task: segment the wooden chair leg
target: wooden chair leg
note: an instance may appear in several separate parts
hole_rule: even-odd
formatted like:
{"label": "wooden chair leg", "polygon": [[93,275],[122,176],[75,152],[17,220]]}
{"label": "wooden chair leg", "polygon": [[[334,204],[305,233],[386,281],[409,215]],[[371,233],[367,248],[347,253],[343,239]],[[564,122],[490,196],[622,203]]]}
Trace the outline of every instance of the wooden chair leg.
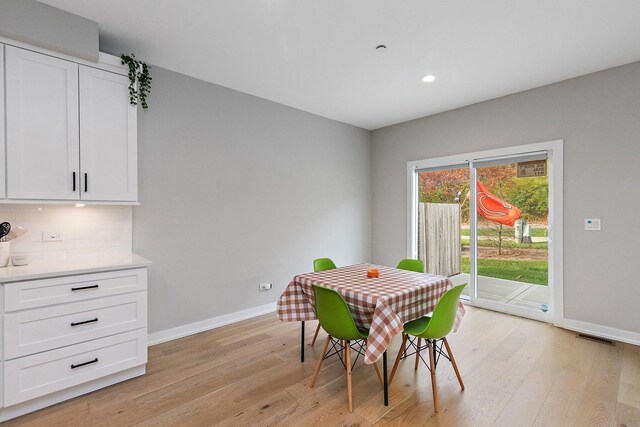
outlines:
{"label": "wooden chair leg", "polygon": [[393,380],[400,361],[403,356],[406,352],[406,346],[407,338],[408,338],[406,334],[403,334],[402,343],[397,357],[394,363],[388,382],[389,386],[391,384]]}
{"label": "wooden chair leg", "polygon": [[313,348],[316,341],[320,328],[320,324],[318,323],[311,345]]}
{"label": "wooden chair leg", "polygon": [[465,387],[459,371],[447,339],[446,340],[446,337],[442,339],[444,343],[448,354],[456,375],[458,379],[462,391],[464,391]]}
{"label": "wooden chair leg", "polygon": [[324,357],[327,351],[331,338],[329,335],[326,340],[321,354],[316,366],[314,374],[311,382],[310,385],[311,388],[314,387],[316,380],[321,368],[322,362],[323,364]]}
{"label": "wooden chair leg", "polygon": [[377,362],[374,362],[373,365],[374,368],[379,381],[382,386],[383,386],[383,381],[382,374],[378,365],[377,366]]}
{"label": "wooden chair leg", "polygon": [[345,348],[346,357],[345,361],[347,373],[346,372],[347,378],[347,385],[348,403],[349,413],[353,412],[352,389],[351,373],[350,352],[350,345],[349,341],[345,341],[345,345],[346,349]]}
{"label": "wooden chair leg", "polygon": [[432,345],[430,340],[427,340],[428,349],[430,362],[431,377],[434,406],[434,410],[437,414],[438,410],[438,397],[437,393],[436,374],[436,368],[433,351],[432,350]]}
{"label": "wooden chair leg", "polygon": [[416,356],[414,370],[417,370],[419,365],[420,357],[420,349],[422,342],[422,338],[418,337],[417,346]]}

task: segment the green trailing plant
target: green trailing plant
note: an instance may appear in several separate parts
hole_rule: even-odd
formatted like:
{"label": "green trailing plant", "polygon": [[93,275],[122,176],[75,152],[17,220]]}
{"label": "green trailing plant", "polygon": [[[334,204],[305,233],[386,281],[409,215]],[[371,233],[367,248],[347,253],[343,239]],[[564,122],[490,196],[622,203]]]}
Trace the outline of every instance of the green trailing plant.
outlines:
{"label": "green trailing plant", "polygon": [[151,88],[150,65],[136,59],[133,53],[130,55],[121,55],[122,64],[128,66],[128,76],[130,81],[129,90],[129,98],[130,104],[135,106],[139,103],[145,111],[148,107],[147,100]]}

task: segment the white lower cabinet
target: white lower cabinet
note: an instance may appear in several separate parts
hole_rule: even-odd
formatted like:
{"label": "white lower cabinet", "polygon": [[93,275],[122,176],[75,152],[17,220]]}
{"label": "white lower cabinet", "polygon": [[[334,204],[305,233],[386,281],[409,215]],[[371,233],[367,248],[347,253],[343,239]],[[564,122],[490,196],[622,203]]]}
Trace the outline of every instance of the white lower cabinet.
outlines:
{"label": "white lower cabinet", "polygon": [[5,327],[5,358],[11,359],[74,344],[93,339],[146,327],[146,292],[134,293],[38,309],[6,314],[4,319]]}
{"label": "white lower cabinet", "polygon": [[0,402],[4,405],[0,412],[0,421],[5,420],[114,383],[142,374],[147,360],[147,297],[146,268],[130,269],[8,283],[3,285],[0,294],[0,307],[3,313],[0,317],[0,376],[3,382],[0,388]]}
{"label": "white lower cabinet", "polygon": [[6,286],[4,290],[5,304],[4,303],[5,312],[10,312],[34,308],[58,305],[62,303],[67,303],[147,290],[147,270],[143,268],[122,270],[34,280],[16,282]]}
{"label": "white lower cabinet", "polygon": [[4,387],[5,405],[8,406],[42,396],[92,380],[146,363],[147,359],[146,346],[146,328],[78,344],[5,362],[5,382]]}

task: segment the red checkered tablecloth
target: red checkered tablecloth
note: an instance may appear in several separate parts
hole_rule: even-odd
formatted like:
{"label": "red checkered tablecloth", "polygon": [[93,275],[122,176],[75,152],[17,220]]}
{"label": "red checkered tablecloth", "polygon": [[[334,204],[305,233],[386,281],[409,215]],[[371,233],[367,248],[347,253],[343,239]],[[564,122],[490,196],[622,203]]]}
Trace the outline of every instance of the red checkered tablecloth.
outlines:
{"label": "red checkered tablecloth", "polygon": [[[314,309],[314,295],[312,285],[318,285],[338,291],[349,306],[356,325],[360,328],[370,330],[365,357],[365,363],[373,363],[379,359],[394,336],[402,332],[404,323],[431,313],[444,293],[454,285],[447,277],[419,273],[382,266],[378,267],[380,272],[379,278],[368,278],[366,273],[371,264],[360,264],[331,270],[295,276],[277,302],[277,311],[279,319],[283,321],[303,321],[317,319]],[[463,303],[459,303],[454,330],[456,331],[464,314]]]}

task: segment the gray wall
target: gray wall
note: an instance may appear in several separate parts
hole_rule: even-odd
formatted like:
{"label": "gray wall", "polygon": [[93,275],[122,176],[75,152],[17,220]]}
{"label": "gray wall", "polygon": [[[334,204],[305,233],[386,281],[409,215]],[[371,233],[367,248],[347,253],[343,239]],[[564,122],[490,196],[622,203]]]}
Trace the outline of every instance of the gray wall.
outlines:
{"label": "gray wall", "polygon": [[97,62],[99,51],[98,23],[90,20],[33,0],[0,0],[0,36],[6,37],[88,60]]}
{"label": "gray wall", "polygon": [[[276,301],[294,274],[311,271],[313,258],[330,256],[339,264],[369,262],[371,252],[371,155],[370,132],[159,68],[152,69],[153,82],[149,111],[139,113],[139,190],[141,206],[134,208],[134,251],[152,260],[149,275],[150,333]],[[271,281],[274,286],[269,292],[258,292],[258,284]]]}
{"label": "gray wall", "polygon": [[[637,279],[638,254],[637,247],[640,241],[640,230],[635,216],[640,210],[638,187],[640,178],[640,62],[612,69],[436,115],[373,131],[373,213],[372,262],[391,265],[406,255],[407,190],[406,165],[408,161],[564,138],[564,285],[565,317],[640,333],[640,286]],[[585,232],[583,220],[590,217],[602,218],[602,232]]]}

